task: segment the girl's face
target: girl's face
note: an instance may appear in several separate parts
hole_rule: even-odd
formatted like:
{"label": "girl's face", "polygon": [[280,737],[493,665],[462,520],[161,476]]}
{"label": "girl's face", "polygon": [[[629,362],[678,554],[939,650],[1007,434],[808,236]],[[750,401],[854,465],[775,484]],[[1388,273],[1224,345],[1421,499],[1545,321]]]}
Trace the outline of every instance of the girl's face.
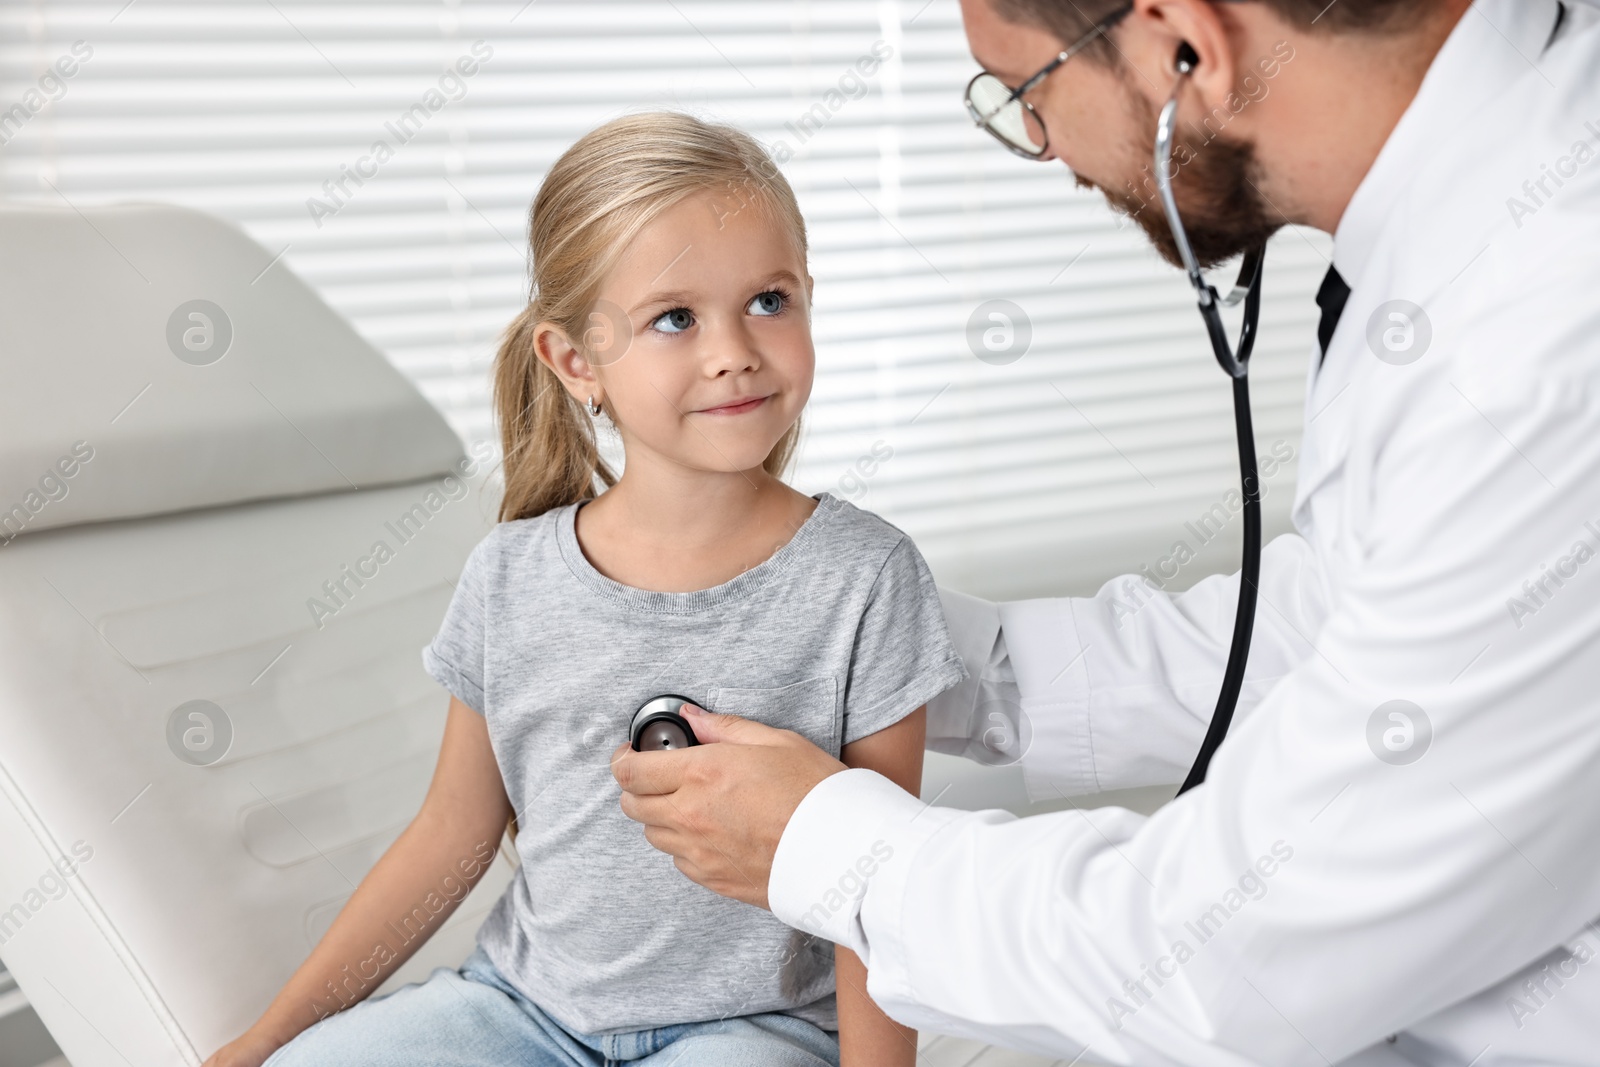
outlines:
{"label": "girl's face", "polygon": [[[581,367],[591,372],[619,427],[629,467],[658,458],[696,470],[727,472],[756,469],[799,417],[811,391],[815,360],[809,325],[811,280],[788,232],[765,205],[747,192],[695,193],[661,215],[640,233],[603,284],[593,321],[600,330],[594,363]],[[568,380],[581,400],[588,386]]]}

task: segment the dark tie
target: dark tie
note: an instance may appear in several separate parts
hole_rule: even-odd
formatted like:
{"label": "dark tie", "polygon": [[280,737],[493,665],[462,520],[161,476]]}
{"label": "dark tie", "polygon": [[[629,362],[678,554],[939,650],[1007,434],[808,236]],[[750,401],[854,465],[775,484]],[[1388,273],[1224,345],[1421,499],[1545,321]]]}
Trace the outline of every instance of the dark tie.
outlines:
{"label": "dark tie", "polygon": [[1317,330],[1323,361],[1326,357],[1327,351],[1351,292],[1349,287],[1335,267],[1330,266],[1315,299],[1323,314]]}

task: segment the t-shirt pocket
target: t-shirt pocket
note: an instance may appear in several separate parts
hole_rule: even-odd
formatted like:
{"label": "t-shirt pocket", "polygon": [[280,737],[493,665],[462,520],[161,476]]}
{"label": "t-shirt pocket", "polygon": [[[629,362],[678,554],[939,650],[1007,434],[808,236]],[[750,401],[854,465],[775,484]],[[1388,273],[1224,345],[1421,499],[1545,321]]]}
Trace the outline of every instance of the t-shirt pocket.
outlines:
{"label": "t-shirt pocket", "polygon": [[795,682],[778,688],[712,687],[707,692],[708,710],[718,713],[735,715],[778,728],[794,731],[837,758],[841,733],[837,699],[838,687],[836,679],[830,675]]}

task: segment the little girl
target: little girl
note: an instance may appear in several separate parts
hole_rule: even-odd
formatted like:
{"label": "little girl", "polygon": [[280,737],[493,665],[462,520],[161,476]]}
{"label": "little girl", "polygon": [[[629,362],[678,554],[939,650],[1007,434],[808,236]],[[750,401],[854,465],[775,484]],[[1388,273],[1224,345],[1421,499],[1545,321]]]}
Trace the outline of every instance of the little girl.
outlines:
{"label": "little girl", "polygon": [[[921,779],[925,702],[964,678],[929,571],[911,541],[894,526],[825,492],[806,497],[783,483],[814,377],[805,227],[789,185],[753,138],[676,113],[647,113],[615,120],[582,137],[551,169],[531,208],[533,299],[508,329],[494,368],[506,487],[498,525],[471,553],[439,633],[422,655],[427,671],[453,694],[435,776],[421,812],[360,885],[317,948],[251,1030],[208,1060],[218,1067],[584,1065],[636,1062],[647,1067],[911,1067],[917,1034],[891,1021],[866,997],[866,969],[852,953],[788,928],[766,911],[718,896],[687,879],[623,812],[608,762],[641,705],[666,693],[797,732],[850,765],[873,767],[915,795]],[[462,966],[319,1020],[319,993],[342,966],[393,940],[390,925],[449,877],[475,883],[513,814],[520,868]],[[613,425],[624,449],[620,477],[599,455],[595,423]],[[421,942],[385,951],[377,986]]]}

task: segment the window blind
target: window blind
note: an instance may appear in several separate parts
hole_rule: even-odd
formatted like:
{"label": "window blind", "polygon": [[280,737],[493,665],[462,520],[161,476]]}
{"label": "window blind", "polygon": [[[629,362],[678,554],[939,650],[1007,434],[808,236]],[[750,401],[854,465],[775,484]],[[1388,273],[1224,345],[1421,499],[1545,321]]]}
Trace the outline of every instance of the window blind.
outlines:
{"label": "window blind", "polygon": [[[267,0],[0,0],[0,195],[17,202],[177,201],[234,220],[309,281],[434,402],[467,440],[494,439],[487,376],[497,336],[526,296],[526,211],[544,171],[577,136],[612,116],[654,106],[741,124],[775,151],[810,223],[818,372],[794,483],[808,493],[825,489],[880,513],[913,536],[942,582],[996,598],[1083,590],[1114,574],[1162,563],[1181,540],[1196,551],[1179,583],[1231,561],[1237,530],[1226,503],[1237,479],[1228,383],[1213,361],[1187,284],[1094,194],[1075,190],[1064,167],[1016,159],[967,119],[960,93],[973,72],[954,0],[509,0],[498,2]],[[1253,384],[1258,452],[1290,459],[1266,479],[1269,533],[1286,523],[1325,238],[1287,230],[1272,245]],[[1221,515],[1209,540],[1193,519]]]}

